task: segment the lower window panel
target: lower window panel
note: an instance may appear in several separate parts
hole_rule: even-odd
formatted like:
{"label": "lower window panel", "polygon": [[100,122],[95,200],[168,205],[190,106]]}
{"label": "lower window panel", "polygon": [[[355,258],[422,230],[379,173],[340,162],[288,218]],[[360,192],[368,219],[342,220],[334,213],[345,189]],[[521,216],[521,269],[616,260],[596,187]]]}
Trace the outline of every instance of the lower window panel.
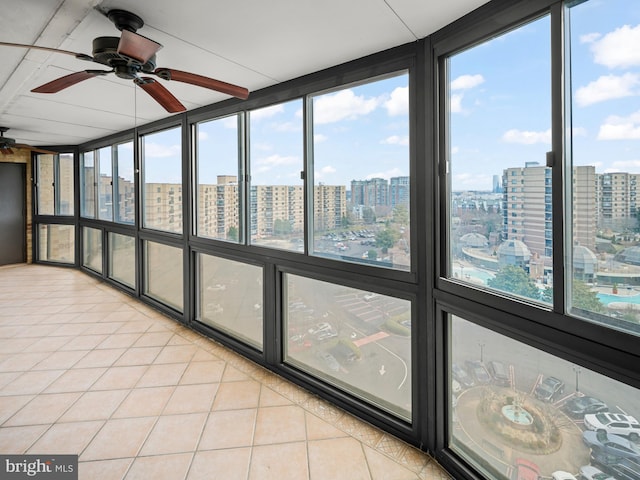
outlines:
{"label": "lower window panel", "polygon": [[262,267],[204,254],[198,254],[198,286],[199,290],[198,313],[198,320],[203,323],[225,332],[261,350],[263,345],[263,271]]}
{"label": "lower window panel", "polygon": [[284,306],[285,361],[379,407],[407,421],[411,421],[411,301],[290,274],[285,274],[284,285],[285,289]]}
{"label": "lower window panel", "polygon": [[47,224],[38,224],[38,260],[43,261],[71,264],[75,263],[75,226],[71,225]]}
{"label": "lower window panel", "polygon": [[130,287],[135,289],[135,237],[109,232],[109,269],[108,273],[110,278]]}
{"label": "lower window panel", "polygon": [[[596,476],[599,470],[615,478],[640,478],[640,425],[636,420],[640,415],[639,391],[632,387],[499,334],[456,316],[450,316],[449,400],[449,447],[491,478],[509,479],[550,478],[610,478]],[[636,477],[622,476],[625,470],[635,470]],[[574,476],[562,476],[563,471]]]}
{"label": "lower window panel", "polygon": [[91,269],[99,273],[102,273],[102,231],[98,229],[87,227],[83,227],[83,266]]}
{"label": "lower window panel", "polygon": [[149,241],[144,241],[144,266],[145,270],[144,287],[144,293],[150,297],[155,299],[181,312],[183,311],[183,254],[182,249]]}

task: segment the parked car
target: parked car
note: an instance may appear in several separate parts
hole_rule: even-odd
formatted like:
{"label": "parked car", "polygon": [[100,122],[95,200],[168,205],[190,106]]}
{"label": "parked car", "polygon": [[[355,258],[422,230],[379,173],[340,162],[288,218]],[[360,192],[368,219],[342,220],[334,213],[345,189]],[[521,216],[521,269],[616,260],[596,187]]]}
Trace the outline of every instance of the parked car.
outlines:
{"label": "parked car", "polygon": [[500,386],[504,386],[508,387],[511,386],[511,381],[509,373],[506,367],[502,362],[496,361],[488,361],[487,366],[488,370],[495,384]]}
{"label": "parked car", "polygon": [[568,472],[564,471],[556,471],[552,473],[551,478],[554,480],[577,480],[575,476],[572,474]]}
{"label": "parked car", "polygon": [[547,377],[539,383],[535,388],[534,395],[537,399],[545,401],[553,401],[564,392],[564,382],[563,382],[555,377]]}
{"label": "parked car", "polygon": [[[640,460],[629,458],[621,458],[601,453],[591,454],[591,463],[597,465],[606,474],[610,475],[617,480],[640,480]],[[604,477],[608,479],[612,477]]]}
{"label": "parked car", "polygon": [[540,470],[538,466],[534,463],[526,459],[522,458],[516,459],[515,471],[515,475],[514,480],[538,480],[540,476]]}
{"label": "parked car", "polygon": [[[583,440],[586,445],[591,448],[593,453],[598,454],[619,458],[631,458],[640,462],[640,448],[626,438],[608,433],[602,430],[595,431],[589,430],[583,431]],[[614,462],[606,462],[610,464]]]}
{"label": "parked car", "polygon": [[475,385],[475,381],[474,380],[465,369],[458,365],[454,363],[451,368],[452,374],[454,379],[459,382],[459,383],[463,388],[467,388],[471,387]]}
{"label": "parked car", "polygon": [[466,364],[468,370],[470,374],[474,379],[477,384],[486,384],[491,383],[492,378],[484,364],[480,361],[467,361]]}
{"label": "parked car", "polygon": [[579,477],[583,480],[616,480],[608,474],[599,469],[591,465],[581,466],[579,473]]}
{"label": "parked car", "polygon": [[584,415],[605,412],[609,410],[607,405],[599,399],[589,396],[582,396],[580,397],[575,397],[566,402],[563,408],[566,414],[574,418],[582,418]]}
{"label": "parked car", "polygon": [[585,415],[584,420],[585,427],[590,430],[602,430],[614,435],[628,436],[630,440],[637,441],[640,437],[640,424],[634,417],[627,415],[607,412],[609,413],[602,413]]}
{"label": "parked car", "polygon": [[452,378],[451,385],[451,389],[452,393],[457,394],[462,390],[462,388],[460,384],[457,380],[453,379]]}
{"label": "parked car", "polygon": [[317,354],[319,358],[323,360],[327,367],[331,370],[336,372],[340,370],[340,365],[334,356],[327,352],[323,351],[319,351]]}

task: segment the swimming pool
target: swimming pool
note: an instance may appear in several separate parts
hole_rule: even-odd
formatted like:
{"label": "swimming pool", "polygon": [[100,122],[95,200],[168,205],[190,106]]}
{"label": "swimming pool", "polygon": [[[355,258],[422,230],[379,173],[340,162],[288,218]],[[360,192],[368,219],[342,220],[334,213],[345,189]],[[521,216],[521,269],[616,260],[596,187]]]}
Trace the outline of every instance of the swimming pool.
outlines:
{"label": "swimming pool", "polygon": [[598,293],[597,297],[604,305],[608,305],[610,303],[616,302],[625,303],[640,304],[640,294],[628,296],[623,296],[610,294]]}

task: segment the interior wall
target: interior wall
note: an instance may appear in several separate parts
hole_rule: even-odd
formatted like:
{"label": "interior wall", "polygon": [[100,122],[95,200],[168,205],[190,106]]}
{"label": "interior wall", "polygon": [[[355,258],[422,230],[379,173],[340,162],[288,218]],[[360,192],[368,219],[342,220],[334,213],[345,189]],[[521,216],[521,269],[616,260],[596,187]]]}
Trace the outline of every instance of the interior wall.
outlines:
{"label": "interior wall", "polygon": [[32,263],[33,258],[32,237],[33,232],[32,229],[32,181],[33,177],[31,157],[31,152],[28,150],[13,148],[13,154],[0,156],[0,161],[4,163],[17,163],[26,164],[26,222],[26,253],[27,263]]}

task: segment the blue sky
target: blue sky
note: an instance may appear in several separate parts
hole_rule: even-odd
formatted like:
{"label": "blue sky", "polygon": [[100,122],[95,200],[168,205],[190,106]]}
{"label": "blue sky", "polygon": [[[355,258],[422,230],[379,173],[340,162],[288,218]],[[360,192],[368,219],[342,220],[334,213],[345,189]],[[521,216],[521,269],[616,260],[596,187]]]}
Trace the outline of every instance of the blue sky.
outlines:
{"label": "blue sky", "polygon": [[[544,165],[546,151],[551,150],[550,71],[550,18],[544,17],[516,30],[452,57],[450,74],[452,131],[451,142],[453,190],[490,190],[494,174],[501,175],[503,168],[523,165],[528,161],[537,161]],[[574,147],[574,165],[596,165],[596,171],[640,171],[640,100],[640,3],[635,0],[592,0],[571,8],[572,108]]]}

